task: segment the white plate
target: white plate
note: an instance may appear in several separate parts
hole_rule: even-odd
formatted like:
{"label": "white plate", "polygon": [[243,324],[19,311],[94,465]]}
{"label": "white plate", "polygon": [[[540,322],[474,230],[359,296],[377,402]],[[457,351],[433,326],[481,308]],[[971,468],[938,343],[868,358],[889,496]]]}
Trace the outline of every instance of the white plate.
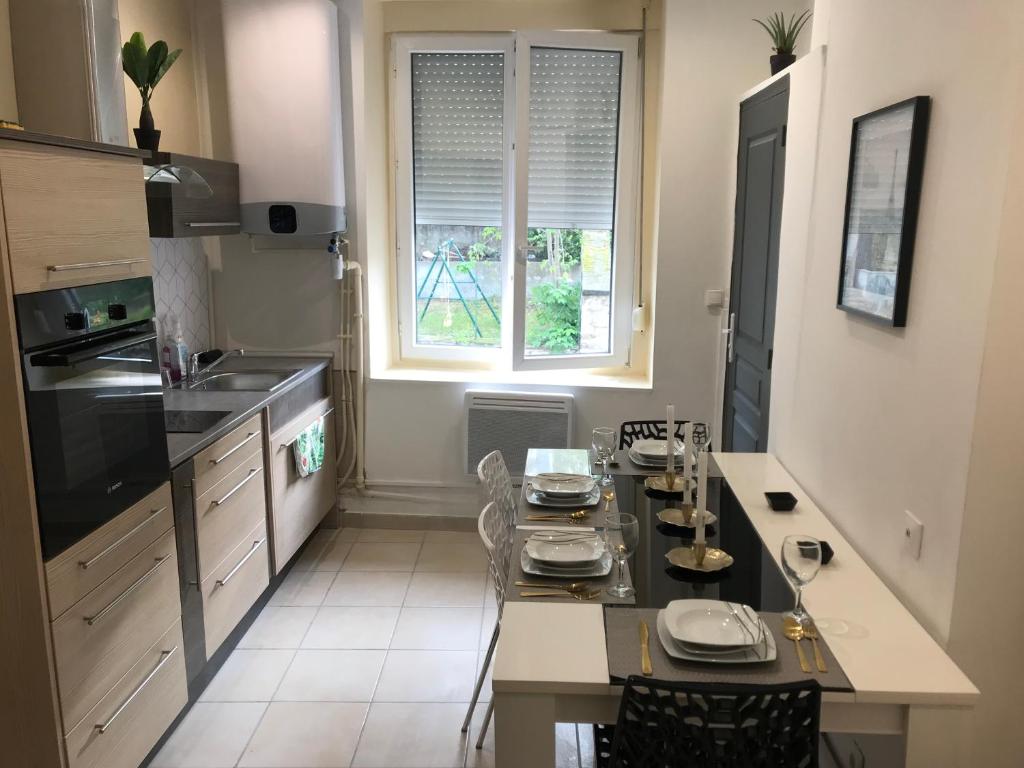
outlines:
{"label": "white plate", "polygon": [[757,663],[773,661],[777,655],[777,649],[774,637],[769,628],[761,621],[763,635],[759,644],[746,648],[741,651],[728,651],[716,654],[692,653],[674,641],[665,622],[664,611],[659,611],[656,625],[659,639],[667,654],[675,659],[707,663],[726,664],[734,664]]}
{"label": "white plate", "polygon": [[601,490],[596,485],[586,497],[558,498],[550,497],[536,490],[531,484],[527,488],[526,500],[533,505],[557,508],[576,507],[587,507],[596,505],[601,497]]}
{"label": "white plate", "polygon": [[596,485],[595,479],[591,476],[560,473],[544,473],[531,479],[530,482],[533,488],[550,498],[581,498],[592,492]]}
{"label": "white plate", "polygon": [[[667,459],[667,440],[636,440],[630,447],[630,451],[648,459],[657,459],[664,463]],[[683,449],[683,443],[676,437],[674,441],[675,455],[682,459]]]}
{"label": "white plate", "polygon": [[521,553],[521,567],[524,573],[532,575],[562,578],[593,578],[605,576],[611,572],[612,564],[612,555],[606,551],[597,562],[591,566],[583,568],[553,568],[545,566],[532,560],[527,553],[524,547]]}
{"label": "white plate", "polygon": [[526,542],[524,549],[532,560],[542,565],[561,568],[571,567],[580,568],[591,566],[601,558],[606,549],[604,541],[596,534],[581,534],[588,537],[574,539],[567,537],[561,540],[557,537],[548,538],[534,534]]}
{"label": "white plate", "polygon": [[674,640],[684,643],[708,647],[737,648],[751,645],[758,640],[759,628],[752,618],[752,609],[745,610],[741,604],[712,600],[690,599],[671,601],[664,610],[666,624]]}
{"label": "white plate", "polygon": [[[643,456],[630,448],[627,453],[628,456],[632,462],[640,466],[650,468],[665,469],[667,462],[666,456],[662,456],[659,458]],[[682,470],[682,456],[677,454],[676,470]],[[695,467],[695,461],[691,459],[691,469]]]}

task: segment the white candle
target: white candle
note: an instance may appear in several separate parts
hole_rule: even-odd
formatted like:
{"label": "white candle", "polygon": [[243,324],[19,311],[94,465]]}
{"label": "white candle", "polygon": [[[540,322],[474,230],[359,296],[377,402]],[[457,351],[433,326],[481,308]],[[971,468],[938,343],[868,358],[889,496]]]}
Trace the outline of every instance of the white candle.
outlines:
{"label": "white candle", "polygon": [[692,476],[691,466],[693,453],[693,431],[692,422],[688,421],[684,426],[683,455],[683,474],[688,478]]}
{"label": "white candle", "polygon": [[674,454],[675,416],[674,405],[670,404],[667,407],[666,423],[667,421],[667,452],[666,471],[669,475],[674,472]]}
{"label": "white candle", "polygon": [[698,480],[697,503],[697,512],[698,518],[696,532],[696,541],[699,543],[705,543],[705,514],[707,499],[707,452],[703,451],[699,454],[698,461]]}

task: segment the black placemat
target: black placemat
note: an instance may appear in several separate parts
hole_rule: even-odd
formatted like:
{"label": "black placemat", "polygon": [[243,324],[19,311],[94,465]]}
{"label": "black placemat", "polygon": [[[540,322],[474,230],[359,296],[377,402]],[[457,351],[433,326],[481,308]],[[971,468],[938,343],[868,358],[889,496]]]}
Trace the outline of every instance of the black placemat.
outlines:
{"label": "black placemat", "polygon": [[658,609],[644,609],[616,607],[605,610],[605,624],[609,671],[612,682],[623,682],[629,675],[641,675],[641,649],[639,637],[639,620],[646,620],[650,633],[649,648],[652,662],[654,679],[678,682],[748,684],[775,684],[816,679],[824,690],[849,692],[853,690],[848,679],[823,639],[818,640],[828,670],[825,674],[816,671],[811,641],[802,641],[803,649],[813,671],[808,675],[801,670],[793,642],[783,635],[783,615],[776,613],[760,613],[774,637],[777,647],[777,657],[774,661],[748,664],[723,664],[683,661],[670,657],[658,639],[657,620]]}

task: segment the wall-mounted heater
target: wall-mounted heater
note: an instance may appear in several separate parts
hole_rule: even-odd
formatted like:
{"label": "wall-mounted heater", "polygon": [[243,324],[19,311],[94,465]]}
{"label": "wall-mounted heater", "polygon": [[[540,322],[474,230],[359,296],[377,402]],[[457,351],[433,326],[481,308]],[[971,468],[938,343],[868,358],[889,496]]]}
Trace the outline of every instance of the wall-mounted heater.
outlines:
{"label": "wall-mounted heater", "polygon": [[517,484],[525,471],[528,448],[569,448],[573,427],[574,397],[569,394],[545,394],[506,392],[491,392],[470,390],[465,393],[464,410],[466,456],[466,474],[476,476],[478,462],[493,450],[501,450],[509,472]]}
{"label": "wall-mounted heater", "polygon": [[346,231],[337,6],[330,0],[222,0],[229,115],[234,157],[239,166],[239,176],[242,231],[253,234],[304,235],[328,234]]}

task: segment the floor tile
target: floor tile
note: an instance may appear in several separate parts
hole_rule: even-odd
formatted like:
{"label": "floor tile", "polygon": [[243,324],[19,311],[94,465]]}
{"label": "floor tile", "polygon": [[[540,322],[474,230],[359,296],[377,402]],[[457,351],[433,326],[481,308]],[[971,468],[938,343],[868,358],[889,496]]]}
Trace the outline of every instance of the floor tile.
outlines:
{"label": "floor tile", "polygon": [[360,528],[346,527],[345,528],[337,529],[337,539],[344,541],[353,542],[357,540]]}
{"label": "floor tile", "polygon": [[382,543],[418,543],[424,540],[425,531],[420,530],[387,529],[360,529],[357,538],[357,542]]}
{"label": "floor tile", "polygon": [[386,655],[386,650],[300,650],[295,656],[273,698],[277,701],[368,702],[372,699]]}
{"label": "floor tile", "polygon": [[353,756],[367,708],[366,704],[336,703],[275,702],[270,705],[238,764],[242,768],[347,768]]}
{"label": "floor tile", "polygon": [[306,649],[388,649],[398,618],[400,609],[393,607],[323,607],[319,611],[305,637],[301,647]]}
{"label": "floor tile", "polygon": [[354,768],[463,768],[468,735],[459,732],[465,712],[465,705],[460,703],[411,704],[390,703],[373,703],[370,709],[353,763]]}
{"label": "floor tile", "polygon": [[353,543],[336,538],[326,546],[315,560],[309,564],[308,570],[319,571],[331,571],[336,572],[340,569]]}
{"label": "floor tile", "polygon": [[343,571],[337,575],[324,600],[325,606],[401,606],[404,601],[411,576],[410,572],[381,572]]}
{"label": "floor tile", "polygon": [[316,607],[281,607],[267,605],[262,611],[239,643],[238,648],[253,649],[293,649],[298,648],[317,611]]}
{"label": "floor tile", "polygon": [[313,566],[331,546],[337,537],[337,530],[323,529],[316,532],[311,538],[291,568],[295,571],[304,571],[311,570]]}
{"label": "floor tile", "polygon": [[297,606],[301,607],[320,606],[334,578],[334,572],[306,571],[293,571],[289,573],[270,599],[269,606]]}
{"label": "floor tile", "polygon": [[445,573],[417,572],[413,574],[405,602],[406,606],[433,607],[482,607],[484,602],[484,591],[486,576],[482,573]]}
{"label": "floor tile", "polygon": [[374,702],[467,702],[471,699],[477,666],[477,654],[472,651],[423,651],[393,650],[388,652],[381,677],[374,696]]}
{"label": "floor tile", "polygon": [[494,627],[497,621],[498,614],[496,609],[484,609],[483,618],[481,625],[479,643],[480,649],[486,651],[491,640]]}
{"label": "floor tile", "polygon": [[[492,679],[494,662],[493,655],[491,661],[488,665],[487,671],[479,696],[479,701],[488,702],[491,700],[493,680]],[[484,662],[486,654],[486,647],[479,652],[478,659],[477,674],[479,674],[479,670],[482,666]]]}
{"label": "floor tile", "polygon": [[421,543],[380,543],[356,542],[352,547],[342,567],[343,571],[410,571],[414,570]]}
{"label": "floor tile", "polygon": [[497,608],[495,589],[494,581],[488,573],[485,589],[485,607],[495,609]]}
{"label": "floor tile", "polygon": [[482,608],[428,608],[404,607],[401,612],[391,643],[392,649],[439,650],[478,650],[479,644]]}
{"label": "floor tile", "polygon": [[270,701],[290,664],[295,653],[293,650],[234,650],[200,697],[200,701],[209,702],[266,702]]}
{"label": "floor tile", "polygon": [[233,768],[236,764],[258,724],[267,706],[263,703],[199,703],[195,704],[151,763],[152,768]]}
{"label": "floor tile", "polygon": [[486,572],[487,566],[486,552],[477,534],[454,532],[429,532],[416,563],[416,571],[445,572]]}

